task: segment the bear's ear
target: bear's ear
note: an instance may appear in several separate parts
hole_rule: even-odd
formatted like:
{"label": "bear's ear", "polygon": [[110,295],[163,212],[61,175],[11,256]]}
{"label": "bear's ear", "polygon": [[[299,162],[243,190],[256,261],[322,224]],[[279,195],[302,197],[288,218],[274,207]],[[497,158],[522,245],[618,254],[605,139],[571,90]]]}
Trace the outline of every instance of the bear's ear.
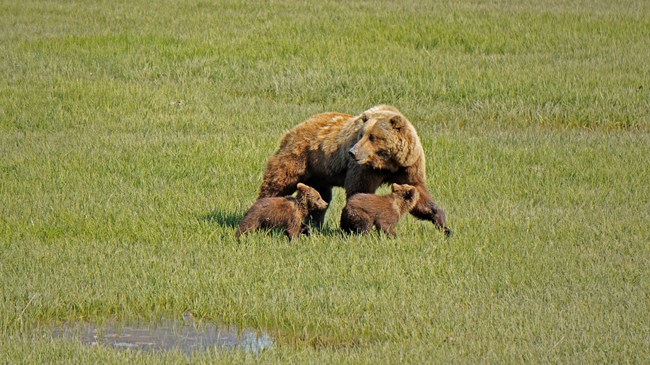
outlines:
{"label": "bear's ear", "polygon": [[308,188],[308,186],[302,183],[298,183],[297,185],[297,189],[303,192],[307,190]]}
{"label": "bear's ear", "polygon": [[395,183],[394,182],[391,186],[392,191],[395,192],[399,191],[401,187],[399,184]]}
{"label": "bear's ear", "polygon": [[404,127],[406,123],[404,118],[403,117],[399,115],[395,115],[390,119],[390,123],[393,128],[397,130],[399,130]]}
{"label": "bear's ear", "polygon": [[364,123],[368,121],[369,119],[369,118],[366,113],[362,113],[359,117],[359,121],[360,120]]}

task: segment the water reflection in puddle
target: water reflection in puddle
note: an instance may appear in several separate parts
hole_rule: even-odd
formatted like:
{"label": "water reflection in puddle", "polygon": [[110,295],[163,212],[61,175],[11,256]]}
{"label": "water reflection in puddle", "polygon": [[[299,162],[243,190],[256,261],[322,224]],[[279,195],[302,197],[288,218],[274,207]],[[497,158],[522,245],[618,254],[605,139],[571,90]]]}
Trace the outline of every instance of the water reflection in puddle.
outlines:
{"label": "water reflection in puddle", "polygon": [[121,349],[130,349],[157,352],[179,350],[188,354],[198,351],[205,351],[209,349],[237,349],[257,353],[274,345],[274,341],[268,334],[250,330],[239,330],[234,327],[228,327],[191,321],[183,321],[165,320],[160,322],[151,324],[119,324],[111,323],[99,325],[91,323],[82,323],[68,324],[55,328],[51,335],[55,338],[76,339],[86,345],[103,345]]}

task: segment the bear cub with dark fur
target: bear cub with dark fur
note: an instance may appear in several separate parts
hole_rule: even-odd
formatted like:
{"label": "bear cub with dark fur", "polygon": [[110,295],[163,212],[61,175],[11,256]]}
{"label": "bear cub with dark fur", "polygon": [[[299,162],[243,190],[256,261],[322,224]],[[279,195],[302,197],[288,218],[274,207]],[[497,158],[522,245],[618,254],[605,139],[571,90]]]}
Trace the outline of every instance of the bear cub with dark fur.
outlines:
{"label": "bear cub with dark fur", "polygon": [[341,228],[345,231],[351,233],[365,233],[369,231],[374,227],[395,237],[396,233],[395,228],[401,216],[411,211],[416,204],[419,198],[418,190],[413,186],[406,184],[400,184],[392,183],[392,193],[387,195],[379,195],[362,193],[356,194],[348,199],[342,213],[341,222]]}
{"label": "bear cub with dark fur", "polygon": [[324,211],[328,205],[321,197],[319,193],[313,188],[302,183],[297,183],[297,196],[274,197],[260,198],[255,203],[247,212],[239,225],[236,235],[238,237],[251,231],[264,228],[266,229],[279,228],[285,229],[285,233],[290,239],[294,239],[301,233],[308,233],[308,227],[302,223],[308,216],[316,212]]}

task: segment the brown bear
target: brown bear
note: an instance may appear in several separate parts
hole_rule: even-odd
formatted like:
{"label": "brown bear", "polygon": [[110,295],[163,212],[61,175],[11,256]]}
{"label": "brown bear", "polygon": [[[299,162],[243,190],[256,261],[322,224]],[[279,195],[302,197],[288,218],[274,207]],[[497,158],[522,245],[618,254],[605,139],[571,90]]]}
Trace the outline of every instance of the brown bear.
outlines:
{"label": "brown bear", "polygon": [[347,201],[342,213],[340,225],[342,229],[349,233],[365,233],[369,231],[374,227],[395,237],[397,236],[395,228],[401,216],[410,211],[416,204],[419,197],[419,194],[416,188],[407,184],[394,184],[392,186],[392,193],[387,195],[380,195],[361,193],[351,196]]}
{"label": "brown bear", "polygon": [[[260,190],[259,198],[288,195],[292,193],[297,182],[303,182],[317,189],[328,204],[332,197],[332,186],[343,186],[348,198],[357,193],[374,193],[381,184],[390,183],[410,184],[418,190],[419,198],[411,213],[417,218],[431,221],[448,236],[452,233],[446,224],[445,213],[433,200],[426,186],[424,150],[414,127],[396,108],[385,105],[378,105],[357,116],[333,112],[318,114],[295,126],[283,136],[278,151],[269,159]],[[325,211],[313,214],[313,222],[318,226],[322,225]]]}
{"label": "brown bear", "polygon": [[301,233],[308,233],[308,227],[304,226],[303,222],[308,215],[319,211],[323,211],[327,208],[328,203],[324,201],[316,190],[302,183],[297,183],[297,196],[274,197],[260,198],[254,204],[247,212],[239,225],[236,235],[238,237],[248,232],[262,228],[284,228],[286,234],[290,239],[294,239]]}

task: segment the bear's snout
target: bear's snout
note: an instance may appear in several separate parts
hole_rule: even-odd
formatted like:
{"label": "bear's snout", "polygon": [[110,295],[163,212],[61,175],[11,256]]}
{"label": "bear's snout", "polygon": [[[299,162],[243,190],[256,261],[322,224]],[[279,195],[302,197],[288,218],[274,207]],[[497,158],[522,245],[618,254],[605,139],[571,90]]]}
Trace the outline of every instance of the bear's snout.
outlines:
{"label": "bear's snout", "polygon": [[363,149],[359,150],[359,143],[357,143],[348,151],[351,158],[357,162],[358,163],[363,163],[363,162],[367,157],[364,152]]}
{"label": "bear's snout", "polygon": [[364,152],[366,151],[359,151],[353,147],[353,148],[349,150],[349,153],[353,160],[358,164],[362,165],[368,163],[369,156]]}
{"label": "bear's snout", "polygon": [[357,150],[355,146],[349,150],[349,154],[354,161],[359,164],[364,164],[368,162],[368,158],[367,154],[362,151],[361,152]]}

